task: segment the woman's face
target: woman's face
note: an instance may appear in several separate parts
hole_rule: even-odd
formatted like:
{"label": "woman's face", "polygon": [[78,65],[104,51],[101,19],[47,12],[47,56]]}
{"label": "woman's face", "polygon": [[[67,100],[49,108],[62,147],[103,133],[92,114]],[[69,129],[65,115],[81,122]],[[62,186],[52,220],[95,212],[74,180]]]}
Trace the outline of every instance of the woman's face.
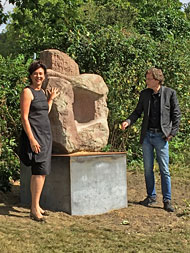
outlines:
{"label": "woman's face", "polygon": [[45,76],[44,69],[40,67],[41,68],[36,69],[32,74],[33,75],[30,75],[32,82],[32,84],[37,86],[41,86],[45,78]]}

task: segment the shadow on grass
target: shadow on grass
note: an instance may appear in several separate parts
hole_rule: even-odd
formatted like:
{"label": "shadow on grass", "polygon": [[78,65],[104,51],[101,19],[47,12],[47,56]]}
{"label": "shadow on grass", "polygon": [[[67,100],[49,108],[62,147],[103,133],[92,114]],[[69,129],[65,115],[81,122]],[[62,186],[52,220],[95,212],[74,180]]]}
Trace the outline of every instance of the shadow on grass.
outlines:
{"label": "shadow on grass", "polygon": [[20,203],[20,186],[18,185],[13,185],[11,191],[6,193],[0,192],[0,216],[11,216],[21,218],[30,216],[29,215],[29,210],[25,210],[28,209],[28,206],[25,206]]}
{"label": "shadow on grass", "polygon": [[135,205],[142,206],[143,208],[143,206],[147,208],[156,209],[163,209],[163,208],[159,206],[154,206],[156,205],[152,206],[145,206],[140,204],[139,202],[135,201],[128,201],[128,205],[130,206],[131,205]]}

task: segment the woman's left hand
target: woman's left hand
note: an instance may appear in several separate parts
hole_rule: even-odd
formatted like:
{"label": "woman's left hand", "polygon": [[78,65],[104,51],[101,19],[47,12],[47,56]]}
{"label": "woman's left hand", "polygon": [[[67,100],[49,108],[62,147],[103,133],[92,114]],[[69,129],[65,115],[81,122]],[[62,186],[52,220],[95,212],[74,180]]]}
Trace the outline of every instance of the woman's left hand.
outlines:
{"label": "woman's left hand", "polygon": [[54,87],[50,88],[52,89],[47,89],[48,94],[49,98],[49,100],[52,100],[57,97],[60,93],[59,89]]}

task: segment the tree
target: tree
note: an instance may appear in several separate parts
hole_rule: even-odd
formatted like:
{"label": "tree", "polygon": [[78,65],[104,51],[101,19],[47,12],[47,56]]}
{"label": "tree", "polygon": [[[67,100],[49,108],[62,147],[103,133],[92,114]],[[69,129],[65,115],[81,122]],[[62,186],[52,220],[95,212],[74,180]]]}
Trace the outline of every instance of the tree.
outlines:
{"label": "tree", "polygon": [[188,21],[189,19],[190,21],[190,3],[185,4],[183,5],[185,14]]}
{"label": "tree", "polygon": [[[7,28],[7,32],[2,36],[2,40],[6,39],[11,44],[12,55],[9,60],[17,59],[18,53],[23,53],[25,61],[33,58],[33,52],[37,52],[37,58],[41,50],[49,48],[56,48],[70,55],[79,65],[81,72],[101,74],[109,88],[108,100],[110,137],[108,145],[104,150],[117,151],[127,150],[127,157],[130,162],[141,161],[141,154],[139,147],[139,137],[140,122],[138,122],[127,131],[122,132],[118,126],[134,108],[141,90],[145,88],[145,80],[144,75],[148,67],[156,66],[162,68],[166,81],[166,85],[177,90],[182,112],[182,120],[179,135],[170,143],[171,153],[171,162],[177,158],[182,163],[188,163],[190,151],[190,129],[188,121],[190,117],[190,103],[189,99],[190,91],[190,45],[189,40],[190,22],[181,7],[180,0],[162,0],[158,1],[136,0],[131,1],[119,0],[46,0],[24,1],[11,1],[17,4]],[[18,106],[12,111],[12,101],[19,99],[8,90],[6,94],[10,97],[6,102],[6,109],[10,103],[10,114],[14,119]],[[8,119],[1,122],[3,125],[6,121],[9,131],[3,135],[8,139],[18,134]],[[9,81],[10,76],[5,67],[0,66],[0,80]],[[17,66],[12,66],[11,83],[16,86],[19,77],[13,78],[13,73],[17,73]],[[3,147],[10,147],[3,138]],[[2,111],[3,117],[7,118],[6,112]]]}
{"label": "tree", "polygon": [[0,56],[0,144],[1,148],[0,169],[0,190],[6,191],[10,189],[10,180],[14,180],[19,178],[19,161],[17,153],[18,149],[18,141],[20,133],[21,127],[21,123],[19,107],[19,98],[22,87],[23,88],[26,78],[26,69],[30,61],[25,61],[24,55],[19,55],[14,59],[7,57],[6,59]]}

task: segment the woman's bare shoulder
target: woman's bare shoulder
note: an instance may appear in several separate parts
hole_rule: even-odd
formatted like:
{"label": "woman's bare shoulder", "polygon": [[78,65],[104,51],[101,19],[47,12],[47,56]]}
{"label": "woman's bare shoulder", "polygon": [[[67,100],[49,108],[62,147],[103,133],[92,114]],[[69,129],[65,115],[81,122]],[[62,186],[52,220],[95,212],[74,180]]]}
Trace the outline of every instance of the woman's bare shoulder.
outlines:
{"label": "woman's bare shoulder", "polygon": [[21,98],[26,98],[34,100],[33,99],[33,95],[29,87],[27,86],[25,87],[24,87],[21,93]]}

